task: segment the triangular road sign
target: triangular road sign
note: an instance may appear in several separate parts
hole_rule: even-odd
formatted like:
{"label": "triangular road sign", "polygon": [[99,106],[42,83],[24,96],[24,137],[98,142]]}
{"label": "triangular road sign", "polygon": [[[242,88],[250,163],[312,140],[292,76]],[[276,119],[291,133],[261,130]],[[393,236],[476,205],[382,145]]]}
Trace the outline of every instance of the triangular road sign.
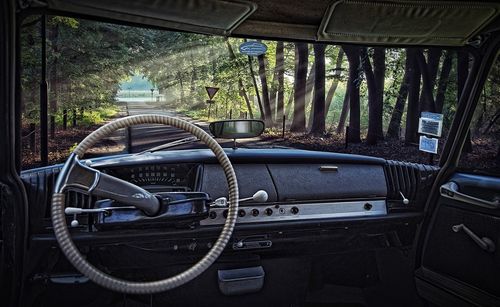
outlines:
{"label": "triangular road sign", "polygon": [[217,87],[206,87],[206,90],[210,100],[213,98],[218,91],[220,89]]}

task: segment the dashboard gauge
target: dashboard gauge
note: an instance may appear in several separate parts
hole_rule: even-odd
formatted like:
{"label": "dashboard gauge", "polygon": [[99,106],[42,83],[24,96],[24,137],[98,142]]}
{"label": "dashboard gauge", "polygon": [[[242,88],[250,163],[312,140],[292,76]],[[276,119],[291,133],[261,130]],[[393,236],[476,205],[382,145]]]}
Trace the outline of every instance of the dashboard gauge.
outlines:
{"label": "dashboard gauge", "polygon": [[182,187],[191,190],[193,189],[197,174],[198,166],[197,164],[163,164],[161,165],[149,165],[129,166],[125,166],[118,168],[111,168],[106,170],[107,173],[111,175],[127,181],[136,185],[146,187],[154,187],[152,186],[165,187],[168,191],[168,187]]}

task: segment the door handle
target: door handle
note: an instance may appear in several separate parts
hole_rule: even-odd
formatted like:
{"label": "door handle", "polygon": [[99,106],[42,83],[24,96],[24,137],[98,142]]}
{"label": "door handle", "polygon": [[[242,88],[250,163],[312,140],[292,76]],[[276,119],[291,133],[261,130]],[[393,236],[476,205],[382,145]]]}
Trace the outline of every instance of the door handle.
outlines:
{"label": "door handle", "polygon": [[490,239],[486,237],[481,238],[479,237],[467,227],[463,224],[460,224],[452,226],[452,230],[456,233],[457,233],[462,230],[476,243],[479,247],[488,252],[494,252],[495,250],[495,246],[494,242]]}
{"label": "door handle", "polygon": [[500,204],[499,200],[491,201],[485,200],[459,192],[459,187],[457,183],[451,181],[442,185],[440,188],[440,192],[441,196],[463,202],[482,207],[490,209],[500,209]]}

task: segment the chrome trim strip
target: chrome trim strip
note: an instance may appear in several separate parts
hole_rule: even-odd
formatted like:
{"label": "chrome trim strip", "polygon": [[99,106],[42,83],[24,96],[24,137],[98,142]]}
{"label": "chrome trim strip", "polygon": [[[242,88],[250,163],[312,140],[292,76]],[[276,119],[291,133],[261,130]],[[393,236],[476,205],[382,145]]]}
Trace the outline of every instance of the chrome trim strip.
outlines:
{"label": "chrome trim strip", "polygon": [[[280,205],[277,209],[275,205],[268,205],[240,206],[239,211],[244,210],[245,214],[242,218],[240,215],[237,219],[237,224],[255,223],[285,221],[295,221],[319,219],[330,219],[346,217],[381,216],[387,215],[386,200],[377,200],[333,202],[317,203],[288,204]],[[222,225],[226,219],[222,216],[226,208],[211,208],[210,211],[216,213],[215,219],[211,212],[211,216],[199,223],[202,225]],[[256,217],[251,214],[254,209],[260,211]],[[266,214],[266,209],[271,209],[273,214],[269,215]],[[297,214],[292,212],[298,208]]]}

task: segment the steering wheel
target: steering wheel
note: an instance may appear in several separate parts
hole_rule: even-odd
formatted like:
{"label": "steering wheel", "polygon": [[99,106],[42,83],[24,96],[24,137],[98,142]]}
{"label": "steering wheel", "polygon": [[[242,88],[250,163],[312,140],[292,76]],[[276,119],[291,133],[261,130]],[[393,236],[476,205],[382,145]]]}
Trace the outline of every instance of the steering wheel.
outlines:
{"label": "steering wheel", "polygon": [[[78,145],[65,163],[58,177],[52,197],[51,215],[55,236],[62,251],[72,265],[84,275],[97,284],[111,290],[131,294],[152,294],[175,288],[188,282],[198,276],[214,263],[226,246],[232,234],[237,217],[239,193],[236,176],[231,163],[221,146],[207,133],[200,128],[184,120],[168,116],[155,114],[148,114],[125,117],[115,120],[101,127],[89,135]],[[79,158],[98,141],[119,129],[141,124],[160,124],[169,125],[186,131],[197,137],[209,147],[215,155],[222,167],[229,186],[229,207],[226,221],[216,242],[203,258],[185,271],[169,278],[161,280],[145,282],[128,281],[111,276],[101,271],[86,260],[72,240],[66,221],[65,212],[65,190],[70,189],[77,189],[89,194],[108,198],[137,207],[147,215],[155,215],[160,208],[159,200],[149,192],[133,184],[100,172],[80,162]]]}

